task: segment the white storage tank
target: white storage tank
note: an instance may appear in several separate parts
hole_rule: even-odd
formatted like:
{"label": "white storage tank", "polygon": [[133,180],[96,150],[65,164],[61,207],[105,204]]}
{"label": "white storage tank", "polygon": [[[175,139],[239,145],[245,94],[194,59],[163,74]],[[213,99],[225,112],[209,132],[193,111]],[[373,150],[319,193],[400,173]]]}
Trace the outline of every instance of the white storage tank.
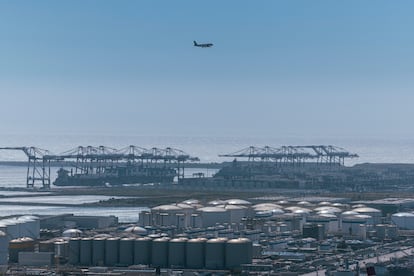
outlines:
{"label": "white storage tank", "polygon": [[80,242],[81,238],[71,238],[69,241],[69,245],[68,260],[69,264],[74,265],[78,265],[80,260],[79,261],[80,251]]}
{"label": "white storage tank", "polygon": [[198,200],[196,199],[190,199],[180,202],[188,205],[192,205],[190,206],[194,205],[198,205],[202,203]]}
{"label": "white storage tank", "polygon": [[134,260],[134,255],[133,257],[134,251],[134,245],[135,239],[131,238],[123,238],[120,240],[119,247],[119,264],[123,266],[128,266],[133,264]]}
{"label": "white storage tank", "polygon": [[67,237],[72,238],[80,237],[81,236],[83,232],[81,230],[75,229],[68,229],[66,230],[62,233],[63,237]]}
{"label": "white storage tank", "polygon": [[226,202],[225,204],[233,205],[237,205],[250,206],[251,204],[251,202],[245,200],[239,199],[229,199],[224,201]]}
{"label": "white storage tank", "polygon": [[316,208],[315,207],[314,211],[322,213],[327,213],[338,214],[342,212],[343,211],[339,208],[330,206],[324,206]]}
{"label": "white storage tank", "polygon": [[205,264],[205,246],[207,239],[203,238],[195,238],[187,241],[186,246],[186,262],[187,268],[198,269],[204,268]]}
{"label": "white storage tank", "polygon": [[207,205],[213,206],[222,205],[226,204],[227,203],[226,201],[217,199],[218,200],[214,200],[207,203]]}
{"label": "white storage tank", "polygon": [[330,221],[330,218],[322,216],[315,215],[317,216],[310,216],[306,218],[306,222],[309,223],[318,225],[322,225],[325,233],[328,233]]}
{"label": "white storage tank", "polygon": [[25,231],[27,232],[27,236],[32,238],[35,239],[39,238],[40,234],[40,221],[39,217],[30,215],[26,215],[18,218],[18,220],[26,222],[25,228],[26,227]]}
{"label": "white storage tank", "polygon": [[105,242],[106,238],[94,238],[92,242],[92,265],[99,266],[103,266],[105,263]]}
{"label": "white storage tank", "polygon": [[204,207],[197,209],[197,212],[201,215],[202,226],[204,227],[208,227],[216,225],[216,223],[224,223],[229,222],[230,218],[229,219],[229,214],[227,210],[221,207]]}
{"label": "white storage tank", "polygon": [[117,263],[118,265],[119,249],[119,242],[120,238],[118,237],[112,237],[114,238],[109,238],[105,240],[105,265],[108,266],[115,266]]}
{"label": "white storage tank", "polygon": [[226,268],[229,269],[240,268],[241,264],[252,264],[252,243],[249,239],[243,238],[239,238],[237,239],[232,239],[227,241],[225,251],[226,252],[225,257]]}
{"label": "white storage tank", "polygon": [[92,264],[92,243],[93,239],[91,238],[84,238],[80,240],[80,255],[79,260],[80,258],[80,264],[83,265],[88,266]]}
{"label": "white storage tank", "polygon": [[368,224],[372,224],[375,225],[381,223],[381,219],[382,213],[380,210],[374,208],[366,207],[359,207],[361,208],[357,208],[353,209],[353,211],[359,213],[359,214],[368,215],[372,217],[372,221],[369,221]]}
{"label": "white storage tank", "polygon": [[151,209],[152,217],[153,215],[155,225],[160,226],[167,226],[174,225],[176,221],[176,214],[178,213],[182,213],[182,208],[179,207],[175,205],[161,205]]}
{"label": "white storage tank", "polygon": [[190,227],[193,228],[201,228],[202,226],[202,219],[200,215],[201,214],[192,214],[190,220],[191,218]]}
{"label": "white storage tank", "polygon": [[300,201],[296,203],[298,204],[296,205],[308,207],[312,207],[313,205],[313,204],[307,201]]}
{"label": "white storage tank", "polygon": [[9,240],[6,233],[2,231],[0,231],[0,265],[7,265],[8,261]]}
{"label": "white storage tank", "polygon": [[137,238],[134,242],[134,264],[150,265],[151,263],[151,257],[152,239],[148,237],[144,237],[142,238]]}
{"label": "white storage tank", "polygon": [[252,208],[257,211],[264,211],[276,209],[280,209],[284,208],[280,205],[271,203],[262,203],[254,205],[253,204]]}
{"label": "white storage tank", "polygon": [[342,226],[341,230],[345,235],[356,236],[362,235],[361,230],[361,225],[366,225],[367,219],[367,218],[359,216],[360,215],[355,215],[353,216],[349,216],[342,218]]}
{"label": "white storage tank", "polygon": [[329,222],[327,230],[328,233],[336,233],[340,232],[340,223],[338,217],[334,214],[318,214],[322,217],[324,217],[329,218]]}
{"label": "white storage tank", "polygon": [[148,234],[147,228],[146,230],[145,228],[138,226],[132,226],[127,228],[123,231],[125,232],[132,233],[137,235],[144,236]]}
{"label": "white storage tank", "polygon": [[224,269],[225,267],[225,247],[228,239],[224,238],[214,238],[216,239],[211,239],[206,242],[205,249],[205,267],[208,269]]}
{"label": "white storage tank", "polygon": [[221,207],[228,211],[229,217],[229,223],[240,223],[242,219],[243,218],[247,216],[247,211],[248,211],[247,207],[246,207],[242,205],[232,205],[228,204],[228,205],[217,206],[217,207]]}
{"label": "white storage tank", "polygon": [[1,224],[5,225],[7,234],[10,240],[11,239],[16,239],[22,237],[20,234],[20,225],[17,219],[6,219],[0,221]]}
{"label": "white storage tank", "polygon": [[414,230],[414,215],[413,213],[401,212],[400,213],[396,213],[392,215],[391,216],[391,221],[399,228],[403,230]]}
{"label": "white storage tank", "polygon": [[170,239],[166,237],[162,237],[164,238],[158,238],[153,240],[152,243],[151,258],[153,267],[159,267],[164,268],[168,267],[168,251],[169,241]]}
{"label": "white storage tank", "polygon": [[152,216],[151,212],[147,211],[141,211],[139,215],[139,225],[144,227],[147,226],[151,226],[153,225]]}
{"label": "white storage tank", "polygon": [[184,268],[186,264],[186,244],[188,240],[187,238],[175,238],[170,240],[168,250],[169,251],[168,256],[168,261],[169,265],[168,266],[172,268]]}

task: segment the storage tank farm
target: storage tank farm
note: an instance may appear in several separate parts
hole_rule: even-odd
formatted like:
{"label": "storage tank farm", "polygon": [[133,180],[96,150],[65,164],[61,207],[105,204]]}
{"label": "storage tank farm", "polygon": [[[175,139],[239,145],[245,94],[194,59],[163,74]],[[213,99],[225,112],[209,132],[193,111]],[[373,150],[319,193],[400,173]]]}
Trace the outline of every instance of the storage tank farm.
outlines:
{"label": "storage tank farm", "polygon": [[[246,228],[239,225],[243,218],[247,216],[250,209],[245,201],[233,200],[229,201],[220,201],[221,206],[216,205],[203,207],[199,202],[186,202],[175,204],[163,205],[152,208],[150,212],[146,211],[147,219],[138,221],[142,227],[131,225],[120,233],[113,233],[109,236],[98,235],[89,237],[86,231],[80,235],[84,238],[69,238],[67,245],[67,251],[68,263],[75,266],[104,266],[111,267],[116,266],[127,267],[133,265],[145,265],[149,267],[222,270],[238,268],[242,263],[252,263],[252,242],[245,238],[234,238],[233,232]],[[184,229],[191,229],[191,221],[194,214],[200,218],[200,228],[192,234],[175,235],[173,230],[180,226]],[[229,238],[220,237],[224,232]],[[205,232],[197,234],[200,229]],[[216,223],[218,218],[221,223]]]}

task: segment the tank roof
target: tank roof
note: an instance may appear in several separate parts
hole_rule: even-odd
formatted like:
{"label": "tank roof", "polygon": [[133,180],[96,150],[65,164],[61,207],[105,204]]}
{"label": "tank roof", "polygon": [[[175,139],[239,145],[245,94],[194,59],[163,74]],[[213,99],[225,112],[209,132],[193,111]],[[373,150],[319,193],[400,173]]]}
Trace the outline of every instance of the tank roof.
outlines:
{"label": "tank roof", "polygon": [[392,214],[392,216],[397,217],[414,217],[414,213],[403,212],[399,212],[399,213]]}
{"label": "tank roof", "polygon": [[318,211],[323,212],[321,211],[332,213],[339,213],[343,211],[339,208],[331,206],[320,206],[322,207],[315,208],[314,211]]}
{"label": "tank roof", "polygon": [[226,242],[228,243],[251,243],[251,240],[246,238],[234,238],[236,239],[231,239]]}
{"label": "tank roof", "polygon": [[228,199],[230,200],[226,200],[227,205],[228,204],[235,205],[251,205],[251,202],[245,200],[239,199]]}
{"label": "tank roof", "polygon": [[271,203],[261,203],[259,204],[253,205],[252,208],[256,210],[266,210],[277,209],[281,209],[282,207],[282,206],[277,204]]}
{"label": "tank roof", "polygon": [[196,199],[189,199],[184,201],[180,202],[182,203],[187,204],[189,205],[198,204],[202,203],[198,200]]}
{"label": "tank roof", "polygon": [[219,205],[226,204],[226,201],[218,199],[216,200],[214,200],[207,203],[209,205]]}
{"label": "tank roof", "polygon": [[145,228],[138,226],[132,226],[127,228],[123,231],[126,232],[134,233],[143,235],[147,234],[147,230]]}
{"label": "tank roof", "polygon": [[226,209],[222,208],[223,207],[208,206],[206,207],[205,207],[197,209],[197,211],[206,212],[226,212]]}
{"label": "tank roof", "polygon": [[377,209],[369,207],[359,207],[361,208],[356,208],[352,210],[359,213],[381,213],[381,211]]}
{"label": "tank roof", "polygon": [[229,204],[225,205],[218,205],[215,207],[223,208],[227,210],[243,210],[247,208],[246,206],[240,205],[234,205]]}
{"label": "tank roof", "polygon": [[161,205],[159,206],[153,207],[152,210],[161,211],[167,211],[179,210],[183,209],[178,206],[174,205]]}

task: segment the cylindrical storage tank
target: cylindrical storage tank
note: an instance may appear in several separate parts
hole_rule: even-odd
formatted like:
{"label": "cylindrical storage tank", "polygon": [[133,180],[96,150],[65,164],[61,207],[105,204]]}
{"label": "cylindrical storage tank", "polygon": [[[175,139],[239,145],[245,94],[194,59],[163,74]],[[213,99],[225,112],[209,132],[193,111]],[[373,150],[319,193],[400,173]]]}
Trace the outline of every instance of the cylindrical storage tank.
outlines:
{"label": "cylindrical storage tank", "polygon": [[387,237],[391,239],[395,239],[398,238],[398,233],[397,226],[395,225],[388,225],[387,230]]}
{"label": "cylindrical storage tank", "polygon": [[28,227],[26,229],[27,232],[28,230],[28,234],[27,236],[32,238],[35,239],[39,238],[40,234],[40,221],[39,217],[30,215],[26,215],[18,218],[18,220],[26,221],[28,224],[24,227]]}
{"label": "cylindrical storage tank", "polygon": [[103,266],[105,263],[105,238],[94,238],[92,242],[92,265]]}
{"label": "cylindrical storage tank", "polygon": [[253,247],[252,243],[249,239],[243,238],[239,238],[237,239],[232,239],[227,242],[225,252],[226,252],[225,257],[226,268],[229,269],[240,268],[242,264],[248,264],[252,263],[252,247]]}
{"label": "cylindrical storage tank", "polygon": [[109,238],[105,240],[105,265],[108,266],[115,266],[117,263],[118,265],[119,251],[119,241],[120,239],[116,237],[112,238]]}
{"label": "cylindrical storage tank", "polygon": [[80,262],[80,265],[84,265],[88,266],[92,264],[92,243],[93,239],[91,238],[84,238],[80,240],[80,254],[79,258]]}
{"label": "cylindrical storage tank", "polygon": [[159,267],[164,268],[168,267],[168,251],[169,241],[170,239],[166,237],[162,237],[164,238],[158,238],[153,240],[152,243],[151,258],[153,267]]}
{"label": "cylindrical storage tank", "polygon": [[386,231],[387,225],[382,224],[378,224],[375,226],[376,234],[378,235],[376,235],[378,239],[382,240],[386,238]]}
{"label": "cylindrical storage tank", "polygon": [[9,262],[17,263],[18,261],[18,253],[21,252],[34,252],[34,246],[35,244],[33,239],[27,237],[11,240],[9,244]]}
{"label": "cylindrical storage tank", "polygon": [[205,244],[207,240],[208,239],[202,238],[195,238],[187,241],[186,246],[186,264],[187,268],[198,269],[204,268],[205,264]]}
{"label": "cylindrical storage tank", "polygon": [[77,229],[69,229],[65,230],[62,234],[63,237],[67,237],[72,238],[80,237],[82,235],[82,231]]}
{"label": "cylindrical storage tank", "polygon": [[0,231],[0,265],[7,265],[8,261],[8,260],[9,240],[6,233],[2,231]]}
{"label": "cylindrical storage tank", "polygon": [[151,263],[151,257],[152,239],[148,237],[144,237],[142,238],[137,238],[134,242],[134,264],[150,265]]}
{"label": "cylindrical storage tank", "polygon": [[0,222],[0,231],[4,232],[8,238],[10,242],[10,237],[7,232],[7,225],[3,223],[5,222],[1,221]]}
{"label": "cylindrical storage tank", "polygon": [[134,260],[134,255],[133,257],[134,251],[134,245],[135,239],[131,238],[123,238],[120,240],[119,247],[119,264],[123,266],[128,266],[133,264]]}
{"label": "cylindrical storage tank", "polygon": [[80,242],[81,238],[73,238],[69,240],[69,245],[68,260],[69,264],[74,265],[78,265],[80,261],[79,259],[80,253]]}
{"label": "cylindrical storage tank", "polygon": [[186,244],[188,240],[187,238],[176,238],[170,240],[169,245],[168,261],[169,265],[168,266],[172,268],[184,268],[186,264]]}
{"label": "cylindrical storage tank", "polygon": [[8,235],[9,239],[16,239],[22,237],[20,234],[20,226],[17,220],[15,219],[10,219],[6,220],[2,220],[1,223],[5,225],[7,230],[6,229],[7,233],[6,234]]}
{"label": "cylindrical storage tank", "polygon": [[230,217],[229,214],[228,210],[225,209],[221,207],[205,207],[197,209],[197,212],[200,214],[202,223],[202,227],[207,227],[216,225],[216,223],[224,223],[229,222]]}
{"label": "cylindrical storage tank", "polygon": [[59,257],[60,258],[67,258],[68,256],[68,242],[66,241],[56,241],[54,244],[54,248],[55,256]]}
{"label": "cylindrical storage tank", "polygon": [[360,225],[362,225],[366,224],[367,220],[368,219],[364,216],[358,215],[354,215],[352,216],[343,217],[342,219],[341,230],[343,234],[352,236],[356,236],[360,235]]}
{"label": "cylindrical storage tank", "polygon": [[372,219],[368,220],[367,223],[370,224],[377,225],[375,224],[380,224],[382,214],[380,210],[373,208],[368,207],[364,207],[360,208],[356,208],[352,210],[360,214],[364,215],[368,215],[372,217]]}
{"label": "cylindrical storage tank", "polygon": [[151,212],[146,211],[142,211],[139,215],[139,225],[142,226],[152,226],[152,216]]}
{"label": "cylindrical storage tank", "polygon": [[413,230],[414,228],[414,214],[412,213],[411,213],[402,212],[398,213],[391,215],[391,221],[399,228],[405,230]]}
{"label": "cylindrical storage tank", "polygon": [[206,242],[205,251],[205,267],[208,269],[224,269],[225,267],[225,247],[227,242],[227,238],[214,238],[216,239],[211,239]]}
{"label": "cylindrical storage tank", "polygon": [[54,252],[55,250],[54,240],[48,240],[44,241],[40,241],[38,244],[39,248],[39,252]]}

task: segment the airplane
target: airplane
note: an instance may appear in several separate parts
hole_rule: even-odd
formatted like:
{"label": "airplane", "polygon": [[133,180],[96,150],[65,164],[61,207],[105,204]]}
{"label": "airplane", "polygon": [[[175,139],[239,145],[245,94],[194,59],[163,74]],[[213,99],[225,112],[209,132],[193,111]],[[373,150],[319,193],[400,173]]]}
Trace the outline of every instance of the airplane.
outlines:
{"label": "airplane", "polygon": [[211,43],[198,44],[196,41],[193,41],[195,47],[199,47],[204,48],[212,47],[214,45]]}

